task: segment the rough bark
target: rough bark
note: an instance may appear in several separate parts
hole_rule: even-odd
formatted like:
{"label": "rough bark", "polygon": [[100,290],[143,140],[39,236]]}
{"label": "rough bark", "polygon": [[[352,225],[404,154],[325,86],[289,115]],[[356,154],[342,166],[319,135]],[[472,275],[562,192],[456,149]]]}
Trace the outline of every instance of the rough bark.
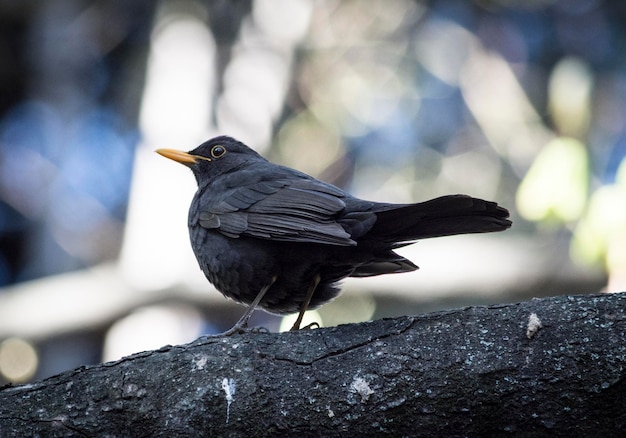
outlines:
{"label": "rough bark", "polygon": [[382,435],[461,436],[623,436],[626,422],[626,293],[618,294],[558,297],[513,304],[479,307],[291,333],[254,333],[229,337],[202,338],[190,344],[141,353],[114,362],[76,369],[34,384],[0,389],[0,436],[265,436],[279,433],[303,436],[378,436]]}

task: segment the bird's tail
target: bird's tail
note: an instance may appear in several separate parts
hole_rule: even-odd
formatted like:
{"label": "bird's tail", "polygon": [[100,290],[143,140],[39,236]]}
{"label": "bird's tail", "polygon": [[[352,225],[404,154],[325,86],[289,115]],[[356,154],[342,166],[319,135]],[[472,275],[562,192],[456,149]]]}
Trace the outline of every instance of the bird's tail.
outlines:
{"label": "bird's tail", "polygon": [[452,235],[501,231],[510,228],[509,211],[493,202],[487,201],[465,195],[450,195],[437,198],[424,202],[413,204],[397,206],[386,205],[376,212],[377,220],[364,238],[378,241],[402,243],[427,238]]}

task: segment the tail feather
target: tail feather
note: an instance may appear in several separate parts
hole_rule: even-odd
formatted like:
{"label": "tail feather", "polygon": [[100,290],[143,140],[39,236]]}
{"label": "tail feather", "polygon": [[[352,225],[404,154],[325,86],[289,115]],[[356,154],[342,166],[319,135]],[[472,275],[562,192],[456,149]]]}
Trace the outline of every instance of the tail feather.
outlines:
{"label": "tail feather", "polygon": [[449,195],[430,200],[425,202],[394,207],[388,205],[379,211],[375,211],[377,218],[375,223],[363,238],[388,242],[401,242],[427,238],[463,234],[492,232],[507,230],[511,225],[508,211],[494,202],[487,201],[465,195]]}
{"label": "tail feather", "polygon": [[409,260],[390,250],[387,251],[374,255],[373,259],[363,264],[356,267],[350,275],[352,277],[368,277],[392,273],[401,273],[415,271],[419,267]]}

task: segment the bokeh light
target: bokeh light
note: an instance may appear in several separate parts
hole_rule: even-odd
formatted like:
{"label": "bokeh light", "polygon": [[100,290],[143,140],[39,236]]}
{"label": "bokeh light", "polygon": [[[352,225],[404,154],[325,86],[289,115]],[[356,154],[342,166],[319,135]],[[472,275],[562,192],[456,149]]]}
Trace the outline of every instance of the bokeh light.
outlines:
{"label": "bokeh light", "polygon": [[38,356],[34,346],[25,340],[17,338],[9,338],[0,342],[0,373],[7,381],[15,383],[20,383],[28,381],[36,372],[38,365]]}

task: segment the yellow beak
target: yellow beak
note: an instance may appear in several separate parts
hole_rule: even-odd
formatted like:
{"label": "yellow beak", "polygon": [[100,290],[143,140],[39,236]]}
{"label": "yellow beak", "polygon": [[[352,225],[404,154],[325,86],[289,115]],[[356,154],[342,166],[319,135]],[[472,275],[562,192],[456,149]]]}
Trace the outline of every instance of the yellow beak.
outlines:
{"label": "yellow beak", "polygon": [[188,154],[187,152],[179,151],[175,149],[157,149],[155,152],[158,154],[182,164],[193,164],[197,162],[199,158],[203,158],[195,155]]}
{"label": "yellow beak", "polygon": [[155,152],[165,157],[185,165],[193,164],[200,160],[213,161],[209,158],[196,155],[192,155],[182,151],[171,149],[157,149]]}

